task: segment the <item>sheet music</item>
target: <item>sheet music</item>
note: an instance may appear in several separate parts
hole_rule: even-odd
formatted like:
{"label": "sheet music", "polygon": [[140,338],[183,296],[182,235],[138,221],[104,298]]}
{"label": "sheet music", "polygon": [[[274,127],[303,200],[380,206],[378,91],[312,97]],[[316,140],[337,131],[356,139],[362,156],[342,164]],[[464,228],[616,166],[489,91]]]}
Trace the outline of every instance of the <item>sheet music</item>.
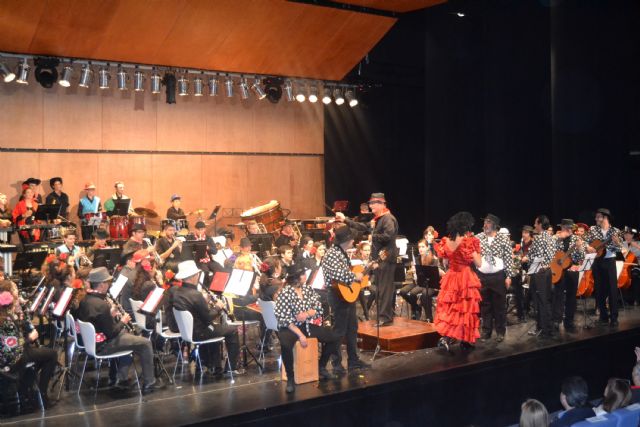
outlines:
{"label": "sheet music", "polygon": [[63,292],[61,296],[55,306],[53,312],[54,316],[58,317],[62,317],[65,313],[67,307],[71,299],[74,288],[66,287]]}
{"label": "sheet music", "polygon": [[616,259],[616,276],[618,279],[624,267],[624,261],[618,261]]}
{"label": "sheet music", "polygon": [[358,259],[352,259],[351,262],[351,266],[363,265],[366,263],[362,260]]}
{"label": "sheet music", "polygon": [[117,299],[128,279],[125,275],[121,274],[120,274],[116,280],[112,284],[109,290],[109,292],[114,299]]}
{"label": "sheet music", "polygon": [[42,287],[38,293],[29,309],[30,312],[35,312],[40,304],[44,295],[44,293],[46,289],[45,287]]}
{"label": "sheet music", "polygon": [[98,216],[94,216],[90,218],[87,224],[89,226],[95,226],[97,227],[101,225],[102,221],[102,217]]}
{"label": "sheet music", "polygon": [[542,257],[535,257],[532,261],[527,273],[529,275],[537,273],[543,261]]}
{"label": "sheet music", "polygon": [[578,270],[578,271],[583,272],[591,269],[593,263],[597,255],[596,253],[593,253],[589,254],[585,254],[585,256],[584,260],[580,266]]}
{"label": "sheet music", "polygon": [[164,293],[164,289],[160,287],[157,287],[150,293],[145,300],[140,308],[140,311],[143,312],[152,314],[156,312],[158,306],[163,297]]}
{"label": "sheet music", "polygon": [[251,271],[247,271],[236,269],[235,268],[232,272],[226,288],[224,293],[234,294],[240,296],[245,296],[248,292],[252,284],[253,280],[255,274]]}

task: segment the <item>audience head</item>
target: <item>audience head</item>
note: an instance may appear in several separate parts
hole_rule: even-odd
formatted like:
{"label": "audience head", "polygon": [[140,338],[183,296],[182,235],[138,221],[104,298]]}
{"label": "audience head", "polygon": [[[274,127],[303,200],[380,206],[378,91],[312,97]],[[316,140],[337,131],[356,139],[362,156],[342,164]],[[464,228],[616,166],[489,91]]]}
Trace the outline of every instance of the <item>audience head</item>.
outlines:
{"label": "audience head", "polygon": [[610,378],[606,387],[602,406],[606,412],[610,413],[618,409],[623,408],[629,405],[632,395],[629,381],[615,378]]}
{"label": "audience head", "polygon": [[566,410],[573,408],[583,407],[587,403],[588,397],[588,386],[586,382],[582,377],[577,376],[573,376],[565,379],[562,384],[560,398],[561,403]]}
{"label": "audience head", "polygon": [[548,427],[549,423],[549,416],[546,407],[539,401],[535,399],[528,399],[521,405],[521,413],[519,425],[521,427]]}

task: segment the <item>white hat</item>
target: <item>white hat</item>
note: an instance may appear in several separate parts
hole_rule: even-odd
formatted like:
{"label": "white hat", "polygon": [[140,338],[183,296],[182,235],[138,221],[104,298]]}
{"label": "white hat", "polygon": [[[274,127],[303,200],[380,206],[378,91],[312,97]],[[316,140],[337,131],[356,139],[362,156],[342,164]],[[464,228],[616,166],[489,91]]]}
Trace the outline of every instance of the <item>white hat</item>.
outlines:
{"label": "white hat", "polygon": [[508,234],[506,235],[510,234],[509,230],[506,228],[502,227],[498,232],[500,234]]}
{"label": "white hat", "polygon": [[183,261],[183,262],[179,263],[178,268],[178,272],[175,276],[176,279],[180,280],[188,278],[197,274],[202,271],[198,268],[193,260]]}

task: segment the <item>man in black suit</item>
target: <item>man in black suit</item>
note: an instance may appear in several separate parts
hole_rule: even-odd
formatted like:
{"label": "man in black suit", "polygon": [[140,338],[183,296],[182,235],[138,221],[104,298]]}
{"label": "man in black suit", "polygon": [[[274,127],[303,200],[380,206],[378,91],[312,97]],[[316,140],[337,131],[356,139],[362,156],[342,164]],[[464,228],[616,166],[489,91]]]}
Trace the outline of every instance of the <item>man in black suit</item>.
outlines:
{"label": "man in black suit", "polygon": [[587,406],[588,402],[588,386],[586,382],[583,378],[576,376],[565,378],[561,387],[560,401],[564,409],[559,415],[550,425],[550,427],[568,427],[578,422],[595,416],[595,413],[591,407]]}

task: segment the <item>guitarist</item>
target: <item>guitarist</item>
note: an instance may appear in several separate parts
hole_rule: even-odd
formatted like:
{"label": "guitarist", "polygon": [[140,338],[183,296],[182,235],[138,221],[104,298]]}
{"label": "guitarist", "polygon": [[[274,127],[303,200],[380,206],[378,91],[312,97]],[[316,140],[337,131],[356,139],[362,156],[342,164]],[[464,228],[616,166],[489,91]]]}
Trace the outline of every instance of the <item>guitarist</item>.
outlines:
{"label": "guitarist", "polygon": [[575,222],[571,219],[562,219],[559,225],[560,229],[556,239],[556,251],[561,251],[563,256],[569,256],[571,260],[571,265],[568,269],[564,271],[559,282],[554,286],[552,294],[552,316],[555,330],[559,330],[559,325],[563,320],[564,313],[564,328],[566,332],[575,333],[576,329],[574,325],[574,317],[576,309],[576,294],[578,285],[579,273],[577,270],[584,259],[585,251],[583,240],[573,233]]}
{"label": "guitarist", "polygon": [[[620,231],[611,225],[611,214],[609,209],[601,208],[596,211],[595,221],[596,225],[591,227],[588,232],[585,239],[589,245],[586,252],[595,253],[601,248],[605,249],[603,255],[597,257],[592,267],[595,287],[596,299],[600,314],[599,323],[602,325],[610,324],[611,327],[618,327],[618,303],[617,274],[615,261],[616,253],[621,251],[621,246]],[[607,308],[607,297],[609,301],[610,314]],[[600,241],[599,245],[594,241]]]}
{"label": "guitarist", "polygon": [[[369,364],[359,359],[357,347],[357,336],[358,322],[356,314],[356,302],[350,303],[342,299],[336,286],[333,286],[328,295],[329,303],[334,316],[333,323],[333,331],[338,337],[346,339],[349,370],[370,368]],[[334,244],[327,252],[322,261],[322,267],[326,284],[338,282],[349,286],[355,281],[361,281],[363,277],[362,273],[353,273],[350,268],[351,263],[346,251],[352,247],[354,238],[349,227],[344,225],[335,229]],[[345,373],[341,360],[341,351],[337,351],[337,357],[333,360],[334,372]]]}

